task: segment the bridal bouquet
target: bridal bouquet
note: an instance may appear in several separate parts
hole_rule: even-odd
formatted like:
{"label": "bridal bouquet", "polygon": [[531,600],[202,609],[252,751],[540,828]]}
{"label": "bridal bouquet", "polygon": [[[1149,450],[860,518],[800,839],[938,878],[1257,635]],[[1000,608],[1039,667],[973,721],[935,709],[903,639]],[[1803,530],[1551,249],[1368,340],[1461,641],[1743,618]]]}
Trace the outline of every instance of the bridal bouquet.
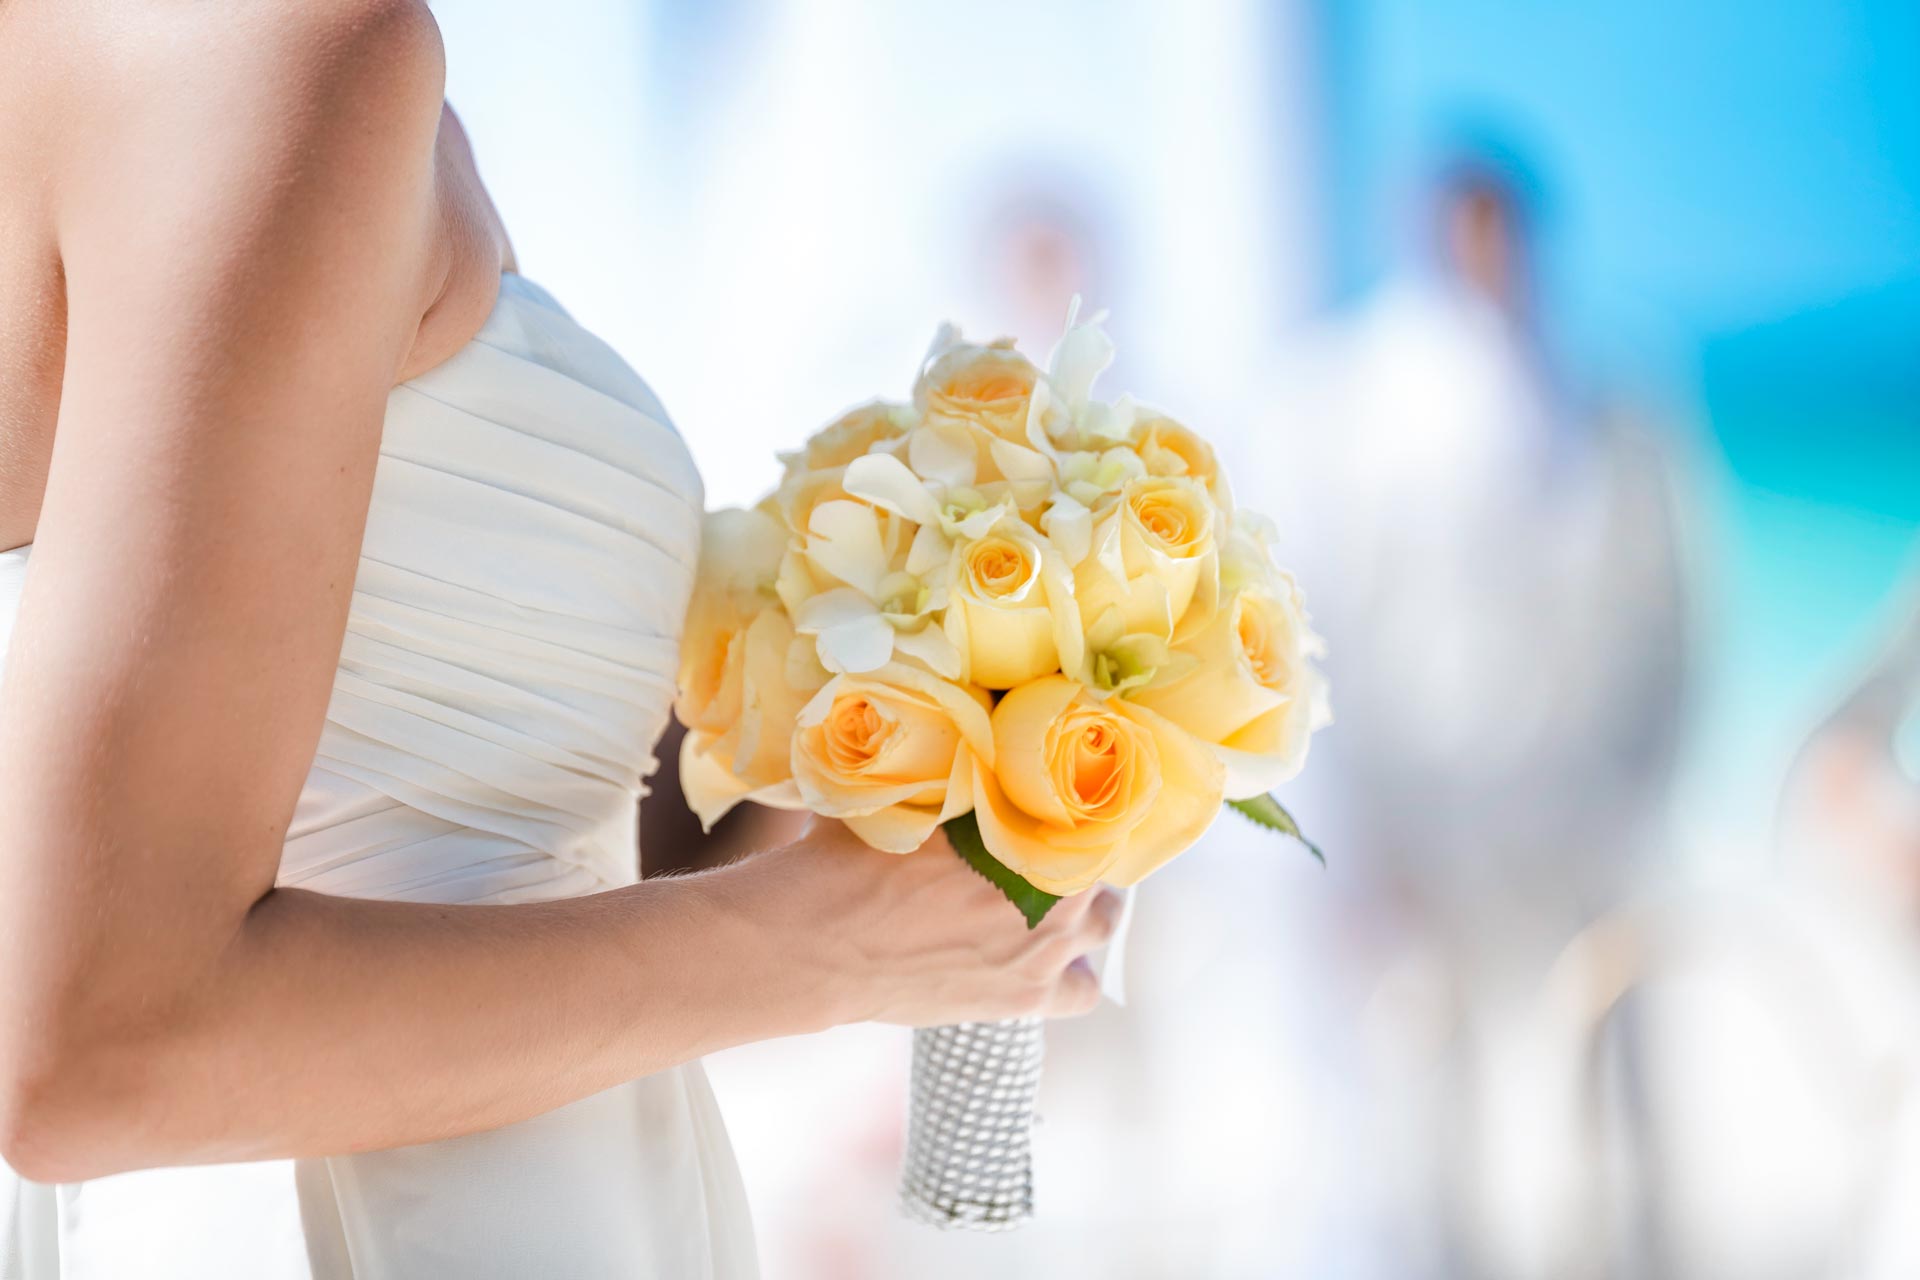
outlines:
{"label": "bridal bouquet", "polygon": [[[1104,403],[1092,391],[1114,351],[1097,318],[1078,324],[1077,307],[1044,372],[1006,342],[972,346],[944,328],[921,368],[909,403],[875,402],[849,412],[787,456],[781,485],[756,508],[710,514],[684,642],[678,713],[687,730],[679,770],[688,805],[709,826],[742,799],[839,818],[872,847],[906,855],[943,827],[955,849],[1036,924],[1059,898],[1103,883],[1130,887],[1193,844],[1225,805],[1297,839],[1295,823],[1267,791],[1301,769],[1312,732],[1326,721],[1324,687],[1299,589],[1270,557],[1271,525],[1234,505],[1211,446],[1189,428],[1126,397]],[[907,1202],[928,1218],[968,1225],[1006,1225],[1031,1211],[1026,1139],[1040,1054],[1037,1022],[940,1028],[918,1035]]]}

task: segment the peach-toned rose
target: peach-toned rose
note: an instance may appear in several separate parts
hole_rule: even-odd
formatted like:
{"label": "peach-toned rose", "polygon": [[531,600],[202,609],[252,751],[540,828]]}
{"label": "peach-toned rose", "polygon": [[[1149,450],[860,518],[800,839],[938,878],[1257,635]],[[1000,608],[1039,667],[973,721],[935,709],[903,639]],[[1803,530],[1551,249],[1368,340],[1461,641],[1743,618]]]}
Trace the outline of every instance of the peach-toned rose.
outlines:
{"label": "peach-toned rose", "polygon": [[1040,889],[1057,894],[1077,893],[1101,881],[1132,885],[1187,848],[1205,831],[1221,805],[1224,769],[1203,744],[1159,714],[1117,698],[1099,700],[1079,683],[1056,674],[1007,692],[992,714],[995,756],[991,766],[975,761],[975,811],[984,843],[996,858]]}
{"label": "peach-toned rose", "polygon": [[1158,712],[1215,748],[1227,771],[1226,797],[1240,800],[1266,791],[1297,774],[1305,759],[1311,734],[1328,720],[1323,680],[1311,662],[1319,648],[1291,580],[1281,575],[1272,588],[1250,588],[1229,598],[1208,625],[1178,649],[1189,660],[1169,677],[1129,691],[1130,701]]}
{"label": "peach-toned rose", "polygon": [[792,745],[792,769],[798,792],[813,812],[841,819],[870,846],[903,854],[919,847],[942,821],[966,812],[973,803],[972,769],[976,756],[991,761],[994,748],[985,694],[896,662],[871,673],[836,675],[801,711]]}

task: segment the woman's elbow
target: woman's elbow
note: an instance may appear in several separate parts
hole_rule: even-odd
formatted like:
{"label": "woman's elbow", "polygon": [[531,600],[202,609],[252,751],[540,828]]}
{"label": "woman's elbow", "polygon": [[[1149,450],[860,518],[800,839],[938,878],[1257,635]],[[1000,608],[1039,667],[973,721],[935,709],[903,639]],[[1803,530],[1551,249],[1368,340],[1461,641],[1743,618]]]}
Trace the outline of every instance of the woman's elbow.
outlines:
{"label": "woman's elbow", "polygon": [[150,1164],[138,1146],[152,1114],[116,1068],[106,1061],[104,1051],[73,1049],[6,1054],[0,1062],[0,1159],[20,1177],[38,1183],[72,1183]]}
{"label": "woman's elbow", "polygon": [[58,1119],[62,1105],[49,1100],[43,1082],[10,1067],[0,1081],[0,1159],[19,1176],[33,1182],[52,1183],[79,1181],[96,1174],[94,1170],[80,1168],[75,1143]]}
{"label": "woman's elbow", "polygon": [[62,1144],[50,1129],[33,1101],[8,1082],[5,1101],[0,1103],[0,1160],[17,1175],[32,1182],[51,1183],[79,1181],[92,1174],[74,1167],[74,1162],[62,1157]]}

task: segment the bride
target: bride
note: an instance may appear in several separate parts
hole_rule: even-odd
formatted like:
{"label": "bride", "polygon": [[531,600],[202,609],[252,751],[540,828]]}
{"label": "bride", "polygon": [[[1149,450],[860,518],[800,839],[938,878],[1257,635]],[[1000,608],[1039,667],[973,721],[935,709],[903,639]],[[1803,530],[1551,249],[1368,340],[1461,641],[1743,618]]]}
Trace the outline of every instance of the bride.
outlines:
{"label": "bride", "polygon": [[1087,1010],[1096,994],[1081,957],[1111,932],[1114,904],[1091,895],[1066,903],[1035,933],[955,857],[878,855],[828,823],[713,873],[636,883],[636,803],[666,716],[697,545],[701,489],[688,456],[645,384],[515,266],[442,93],[442,47],[423,0],[239,0],[216,6],[94,0],[0,0],[0,549],[0,1008],[0,1277],[118,1274],[171,1275],[737,1277],[756,1268],[741,1188],[697,1058],[722,1047],[869,1018],[909,1024]]}

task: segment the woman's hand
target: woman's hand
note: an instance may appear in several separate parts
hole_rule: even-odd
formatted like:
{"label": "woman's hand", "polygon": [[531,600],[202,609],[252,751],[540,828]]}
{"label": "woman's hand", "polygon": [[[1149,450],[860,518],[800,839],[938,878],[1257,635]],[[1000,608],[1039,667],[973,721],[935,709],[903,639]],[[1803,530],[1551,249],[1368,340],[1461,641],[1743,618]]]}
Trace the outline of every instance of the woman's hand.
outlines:
{"label": "woman's hand", "polygon": [[1026,1016],[1075,1016],[1089,1012],[1098,1001],[1098,982],[1083,957],[1109,940],[1118,924],[1122,900],[1108,889],[1064,899],[1031,931],[1018,910],[958,856],[939,833],[912,855],[873,851],[838,822],[816,819],[793,845],[749,859],[719,877],[737,877],[754,902],[754,914],[788,939],[783,945],[792,962],[821,986],[831,1022],[874,1020],[919,1026]]}

